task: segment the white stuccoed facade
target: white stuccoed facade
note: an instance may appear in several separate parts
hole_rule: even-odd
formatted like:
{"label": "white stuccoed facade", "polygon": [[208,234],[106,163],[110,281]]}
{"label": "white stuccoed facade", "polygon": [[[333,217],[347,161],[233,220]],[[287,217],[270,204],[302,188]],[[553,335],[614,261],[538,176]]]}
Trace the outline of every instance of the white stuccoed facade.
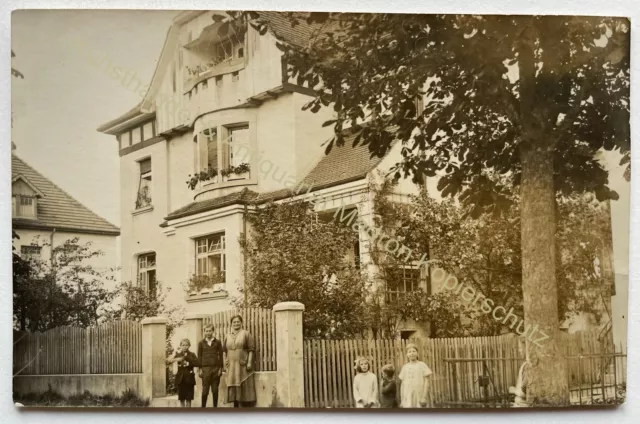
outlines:
{"label": "white stuccoed facade", "polygon": [[[211,18],[213,11],[180,13],[170,29],[147,95],[136,108],[100,127],[100,131],[116,136],[120,143],[121,225],[121,279],[135,281],[139,272],[138,259],[144,254],[155,253],[155,278],[171,291],[169,297],[171,303],[183,305],[188,313],[211,313],[229,308],[232,299],[240,295],[244,264],[239,239],[247,229],[244,217],[245,204],[237,199],[244,190],[250,190],[249,195],[270,196],[276,191],[291,190],[313,172],[322,175],[309,185],[314,187],[308,195],[326,199],[317,205],[318,211],[332,211],[344,204],[358,208],[361,217],[370,221],[371,197],[367,189],[369,180],[381,169],[389,169],[399,158],[399,149],[395,149],[383,160],[369,160],[365,149],[352,159],[355,164],[336,165],[335,169],[319,163],[325,156],[323,143],[332,137],[333,127],[322,127],[322,123],[331,118],[331,110],[323,109],[316,114],[300,110],[311,98],[306,90],[290,83],[283,76],[281,53],[275,41],[303,42],[304,32],[279,36],[280,28],[276,22],[273,30],[262,36],[250,26],[244,36],[231,39],[234,53],[226,64],[217,65],[198,77],[188,73],[187,63],[194,60],[193,51],[211,37],[216,25]],[[204,168],[212,152],[202,145],[203,131],[213,127],[222,140],[240,125],[248,129],[243,156],[250,165],[250,172],[243,179],[199,182],[193,191],[186,185],[188,177]],[[197,270],[196,239],[221,232],[225,237],[226,284],[222,290],[188,294],[184,284]],[[150,205],[135,207],[141,180],[141,162],[151,159]],[[363,267],[369,262],[366,234],[361,234],[360,253]],[[224,170],[224,148],[218,139],[218,163]],[[415,191],[412,183],[403,183],[402,190]],[[141,127],[142,134],[129,135]]]}

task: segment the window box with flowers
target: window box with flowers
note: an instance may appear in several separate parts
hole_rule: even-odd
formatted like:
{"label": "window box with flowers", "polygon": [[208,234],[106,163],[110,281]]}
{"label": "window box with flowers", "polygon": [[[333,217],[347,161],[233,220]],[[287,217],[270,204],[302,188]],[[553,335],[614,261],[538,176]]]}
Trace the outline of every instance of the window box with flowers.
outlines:
{"label": "window box with flowers", "polygon": [[210,167],[202,171],[193,175],[189,175],[189,180],[185,181],[190,189],[193,190],[197,187],[198,183],[208,181],[206,182],[217,183],[218,181],[218,169]]}
{"label": "window box with flowers", "polygon": [[210,275],[194,275],[185,283],[185,290],[187,293],[187,300],[195,300],[203,298],[220,297],[226,297],[227,294],[224,274],[220,273]]}
{"label": "window box with flowers", "polygon": [[231,165],[227,169],[223,169],[221,172],[222,177],[227,181],[230,181],[238,179],[248,179],[249,177],[250,167],[249,163],[244,162],[236,166]]}

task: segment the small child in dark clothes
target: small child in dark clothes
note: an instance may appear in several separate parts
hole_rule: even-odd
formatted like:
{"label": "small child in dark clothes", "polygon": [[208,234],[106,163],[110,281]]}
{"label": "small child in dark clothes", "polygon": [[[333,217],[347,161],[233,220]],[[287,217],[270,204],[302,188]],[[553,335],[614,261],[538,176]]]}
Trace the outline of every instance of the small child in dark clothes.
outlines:
{"label": "small child in dark clothes", "polygon": [[190,342],[187,338],[180,341],[180,347],[176,351],[173,356],[167,360],[167,363],[177,363],[178,367],[178,370],[175,376],[175,384],[178,389],[178,397],[181,407],[191,407],[191,402],[194,396],[195,376],[194,371],[194,367],[198,366],[198,359],[195,354],[189,351],[190,346]]}
{"label": "small child in dark clothes", "polygon": [[396,391],[395,370],[392,364],[388,364],[382,367],[382,380],[380,390],[380,408],[397,408],[398,404],[397,405]]}

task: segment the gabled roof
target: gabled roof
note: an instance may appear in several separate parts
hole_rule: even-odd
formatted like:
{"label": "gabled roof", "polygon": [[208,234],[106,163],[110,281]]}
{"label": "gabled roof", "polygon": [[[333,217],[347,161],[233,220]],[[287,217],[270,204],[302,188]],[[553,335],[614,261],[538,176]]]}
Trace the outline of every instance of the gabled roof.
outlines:
{"label": "gabled roof", "polygon": [[19,174],[15,176],[12,176],[12,183],[14,183],[18,181],[21,181],[25,183],[34,193],[37,198],[41,198],[45,195],[32,183],[24,176],[21,174]]}
{"label": "gabled roof", "polygon": [[213,199],[193,202],[170,213],[165,219],[171,220],[236,204],[259,204],[283,199],[302,192],[311,192],[366,178],[367,174],[381,162],[382,158],[372,157],[367,145],[352,146],[355,135],[345,136],[345,144],[340,147],[334,147],[328,155],[324,155],[316,165],[294,189],[285,188],[278,190],[259,194],[246,188],[239,192],[233,193]]}
{"label": "gabled roof", "polygon": [[13,228],[52,229],[83,233],[111,235],[116,236],[120,234],[119,229],[80,203],[51,181],[35,170],[25,162],[12,153],[12,180],[22,178],[26,180],[43,195],[37,201],[37,219],[12,218]]}

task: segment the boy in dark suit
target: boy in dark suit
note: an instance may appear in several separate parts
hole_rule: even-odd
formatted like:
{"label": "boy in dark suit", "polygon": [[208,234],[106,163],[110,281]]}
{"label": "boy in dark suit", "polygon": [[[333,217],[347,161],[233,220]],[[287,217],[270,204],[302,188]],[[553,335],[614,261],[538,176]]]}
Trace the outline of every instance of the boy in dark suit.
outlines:
{"label": "boy in dark suit", "polygon": [[197,352],[197,356],[199,361],[200,367],[198,372],[199,376],[202,380],[202,389],[201,406],[206,407],[209,391],[211,388],[213,406],[217,408],[218,400],[218,391],[220,379],[222,373],[223,361],[223,353],[221,341],[213,337],[214,329],[213,325],[209,324],[203,328],[204,335],[204,339],[199,342]]}

